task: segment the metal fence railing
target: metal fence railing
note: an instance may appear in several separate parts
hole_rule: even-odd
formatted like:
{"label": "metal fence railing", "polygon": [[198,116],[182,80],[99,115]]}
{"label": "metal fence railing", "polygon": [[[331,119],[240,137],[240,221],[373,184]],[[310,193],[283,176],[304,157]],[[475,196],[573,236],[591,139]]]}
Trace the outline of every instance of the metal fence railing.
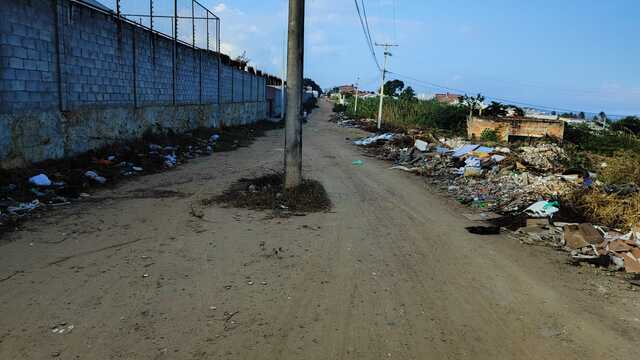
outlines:
{"label": "metal fence railing", "polygon": [[221,41],[220,33],[221,27],[221,19],[211,11],[196,0],[112,0],[108,1],[102,0],[102,3],[98,3],[93,0],[71,0],[104,12],[109,12],[121,20],[134,24],[152,32],[166,36],[177,42],[200,49],[204,49],[220,53]]}

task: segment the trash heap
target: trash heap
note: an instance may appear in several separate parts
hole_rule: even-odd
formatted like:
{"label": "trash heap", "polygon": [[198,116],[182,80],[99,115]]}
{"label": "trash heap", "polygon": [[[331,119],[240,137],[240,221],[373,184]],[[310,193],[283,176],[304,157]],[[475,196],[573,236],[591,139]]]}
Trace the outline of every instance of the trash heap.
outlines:
{"label": "trash heap", "polygon": [[474,143],[461,138],[446,138],[436,139],[427,134],[412,134],[408,137],[414,141],[407,146],[407,135],[387,133],[373,135],[353,142],[378,158],[395,162],[392,169],[401,170],[426,177],[432,183],[464,204],[476,209],[476,214],[465,214],[471,221],[479,221],[493,226],[476,226],[467,228],[471,233],[487,235],[498,233],[505,230],[525,244],[549,246],[566,251],[575,263],[586,262],[608,267],[612,270],[624,270],[630,274],[640,274],[640,228],[626,233],[605,227],[584,223],[580,216],[562,207],[560,203],[567,195],[599,185],[596,174],[565,168],[567,156],[562,147],[552,142],[531,146],[492,147]]}
{"label": "trash heap", "polygon": [[[547,199],[557,199],[561,196],[582,187],[585,182],[584,178],[577,175],[568,175],[553,173],[549,171],[562,169],[562,161],[565,155],[559,146],[552,144],[545,144],[541,149],[534,151],[527,148],[515,149],[504,147],[489,147],[471,143],[461,139],[440,139],[436,144],[417,138],[413,146],[397,147],[398,139],[406,139],[406,135],[385,133],[354,141],[355,145],[368,147],[378,158],[395,162],[394,169],[415,173],[426,177],[463,203],[491,211],[506,213],[521,211],[536,201]],[[401,141],[406,145],[406,140]]]}

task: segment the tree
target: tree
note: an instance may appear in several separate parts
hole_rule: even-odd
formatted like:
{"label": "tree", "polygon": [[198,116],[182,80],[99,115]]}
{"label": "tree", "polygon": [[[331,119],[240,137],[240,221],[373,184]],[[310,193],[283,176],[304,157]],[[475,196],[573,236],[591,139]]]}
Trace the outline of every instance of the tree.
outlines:
{"label": "tree", "polygon": [[415,98],[415,92],[411,86],[409,86],[403,90],[399,96],[401,100],[410,101],[414,100]]}
{"label": "tree", "polygon": [[586,116],[584,112],[580,112],[578,115],[578,118],[583,120],[586,119]]}
{"label": "tree", "polygon": [[240,55],[236,57],[235,62],[237,62],[240,66],[244,68],[245,67],[249,64],[250,60],[247,56],[246,53],[246,51],[242,51],[244,52]]}
{"label": "tree", "polygon": [[511,109],[513,109],[515,118],[516,117],[525,117],[525,111],[521,108],[517,106],[513,105],[510,105],[506,108]]}
{"label": "tree", "polygon": [[615,131],[620,131],[630,133],[637,135],[640,135],[640,118],[633,116],[628,116],[616,122],[611,125],[611,129]]}
{"label": "tree", "polygon": [[384,84],[383,91],[384,95],[387,96],[394,96],[392,97],[398,96],[401,91],[403,90],[405,85],[403,81],[399,80],[395,79],[397,80],[392,80],[388,81]]}
{"label": "tree", "polygon": [[579,117],[573,113],[564,113],[560,115],[560,117],[572,119],[576,119]]}
{"label": "tree", "polygon": [[309,87],[313,88],[311,89],[318,92],[318,94],[323,94],[323,92],[320,86],[313,80],[309,78],[304,78],[303,82],[303,86],[304,88]]}
{"label": "tree", "polygon": [[482,115],[482,105],[485,100],[485,97],[480,94],[477,94],[474,98],[473,96],[469,96],[465,94],[463,97],[462,103],[464,107],[466,107],[469,111],[471,115],[476,114],[476,110],[479,115]]}
{"label": "tree", "polygon": [[606,116],[605,112],[601,111],[598,115],[598,119],[603,122],[607,122],[608,121],[607,114]]}
{"label": "tree", "polygon": [[507,114],[507,108],[505,105],[495,101],[492,101],[491,103],[484,111],[487,116],[499,117],[508,115]]}

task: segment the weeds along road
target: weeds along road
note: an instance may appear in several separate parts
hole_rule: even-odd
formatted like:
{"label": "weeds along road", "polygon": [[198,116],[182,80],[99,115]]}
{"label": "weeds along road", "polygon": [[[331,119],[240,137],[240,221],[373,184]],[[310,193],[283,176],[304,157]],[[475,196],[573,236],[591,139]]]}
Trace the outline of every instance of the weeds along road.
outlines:
{"label": "weeds along road", "polygon": [[[305,129],[304,173],[323,182],[335,206],[331,212],[285,219],[269,218],[269,214],[244,210],[199,207],[200,200],[212,196],[240,177],[256,175],[282,166],[283,131],[273,131],[248,148],[199,159],[170,172],[138,178],[113,189],[94,194],[94,200],[63,209],[53,215],[26,223],[25,230],[8,235],[11,241],[0,248],[0,359],[323,359],[637,359],[640,328],[638,293],[610,278],[564,264],[563,256],[545,248],[526,247],[504,236],[478,237],[463,230],[469,223],[460,214],[463,209],[432,192],[420,178],[389,170],[389,164],[364,157],[344,139],[360,132],[338,128],[327,122],[331,107],[323,101]],[[365,160],[362,168],[351,165],[356,158]]]}

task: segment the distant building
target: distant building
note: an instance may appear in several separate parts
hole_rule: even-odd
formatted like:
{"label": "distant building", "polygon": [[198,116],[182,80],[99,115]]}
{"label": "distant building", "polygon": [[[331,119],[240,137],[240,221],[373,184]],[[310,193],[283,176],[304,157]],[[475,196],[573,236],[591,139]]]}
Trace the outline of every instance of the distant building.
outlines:
{"label": "distant building", "polygon": [[344,85],[338,87],[340,94],[345,95],[349,94],[354,95],[356,94],[356,87],[353,85]]}
{"label": "distant building", "polygon": [[468,119],[467,124],[468,138],[480,138],[483,132],[488,129],[496,132],[500,140],[505,142],[520,138],[535,138],[552,137],[562,141],[564,136],[565,122],[561,120],[553,119],[519,118],[497,118],[479,117],[473,116]]}
{"label": "distant building", "polygon": [[436,94],[435,96],[435,100],[440,103],[450,105],[457,105],[461,103],[464,97],[463,95],[447,93],[443,94]]}

